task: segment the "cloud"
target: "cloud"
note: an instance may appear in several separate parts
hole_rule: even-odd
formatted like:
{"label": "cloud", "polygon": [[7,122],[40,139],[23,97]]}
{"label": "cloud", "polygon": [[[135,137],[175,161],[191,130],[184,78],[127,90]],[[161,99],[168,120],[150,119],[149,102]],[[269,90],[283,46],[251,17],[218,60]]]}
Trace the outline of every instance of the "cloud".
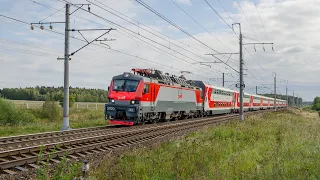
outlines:
{"label": "cloud", "polygon": [[297,46],[294,46],[283,48],[284,49],[279,52],[289,54],[295,53],[306,52],[306,48],[305,50],[302,46],[298,45],[295,45]]}

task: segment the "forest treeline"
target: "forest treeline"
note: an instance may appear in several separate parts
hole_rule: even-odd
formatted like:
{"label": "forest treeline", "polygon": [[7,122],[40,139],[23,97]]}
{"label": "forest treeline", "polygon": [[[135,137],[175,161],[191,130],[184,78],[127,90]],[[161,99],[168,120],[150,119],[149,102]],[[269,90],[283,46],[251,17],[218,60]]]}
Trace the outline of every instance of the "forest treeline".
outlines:
{"label": "forest treeline", "polygon": [[[63,87],[55,87],[35,86],[37,87],[17,88],[6,88],[0,89],[0,96],[1,96],[7,99],[16,100],[24,100],[45,101],[51,100],[54,101],[58,101],[63,102],[63,91],[64,91]],[[107,91],[105,90],[99,89],[95,89],[77,88],[79,87],[74,88],[70,87],[70,101],[73,102],[106,102],[107,98]]]}

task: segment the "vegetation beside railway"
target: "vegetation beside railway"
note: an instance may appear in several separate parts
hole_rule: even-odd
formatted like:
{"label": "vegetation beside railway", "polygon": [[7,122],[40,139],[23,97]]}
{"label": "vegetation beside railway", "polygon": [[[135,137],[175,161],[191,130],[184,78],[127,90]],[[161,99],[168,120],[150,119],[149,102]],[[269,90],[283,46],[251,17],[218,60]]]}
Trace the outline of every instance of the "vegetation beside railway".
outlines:
{"label": "vegetation beside railway", "polygon": [[[62,111],[58,104],[51,101],[47,101],[44,103],[42,108],[34,109],[25,109],[17,108],[13,105],[5,100],[0,98],[0,137],[3,136],[21,135],[26,134],[43,132],[54,131],[59,131],[61,127],[62,121]],[[70,111],[70,122],[73,128],[79,128],[97,126],[105,125],[107,123],[104,119],[104,111],[100,109],[76,109],[72,108]]]}
{"label": "vegetation beside railway", "polygon": [[90,174],[98,179],[225,179],[309,179],[320,179],[320,174],[318,168],[320,161],[320,121],[317,114],[298,110],[289,110],[284,112],[270,113],[249,117],[243,122],[233,122],[199,132],[196,132],[177,140],[162,144],[157,147],[152,149],[148,148],[137,149],[134,151],[128,152],[118,158],[104,160],[101,166]]}
{"label": "vegetation beside railway", "polygon": [[[1,96],[8,99],[15,100],[23,100],[42,101],[46,101],[50,100],[63,102],[63,87],[53,87],[39,86],[35,86],[37,87],[15,88],[6,88],[0,89],[0,96]],[[98,89],[91,89],[74,87],[70,87],[70,102],[106,102],[107,92],[106,90]]]}

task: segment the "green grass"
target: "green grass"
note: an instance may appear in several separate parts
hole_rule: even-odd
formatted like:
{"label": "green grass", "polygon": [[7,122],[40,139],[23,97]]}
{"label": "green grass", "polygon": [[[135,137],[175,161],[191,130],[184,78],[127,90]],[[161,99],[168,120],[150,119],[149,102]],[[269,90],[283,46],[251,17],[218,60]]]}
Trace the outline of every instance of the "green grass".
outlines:
{"label": "green grass", "polygon": [[[7,100],[0,98],[0,137],[5,136],[21,135],[25,134],[45,132],[52,131],[59,131],[62,125],[62,107],[58,103],[54,102],[43,102],[39,108],[33,108],[27,109],[18,107]],[[69,119],[70,117],[70,128],[82,128],[89,127],[106,125],[106,121],[104,119],[104,113],[103,109],[99,108],[78,109],[74,108],[70,108]]]}
{"label": "green grass", "polygon": [[92,172],[91,175],[98,179],[190,179],[301,179],[320,179],[320,120],[317,114],[303,111],[294,110],[290,111],[273,113],[249,117],[243,122],[234,122],[191,134],[181,139],[159,145],[158,147],[152,149],[146,148],[139,149],[126,153],[119,158],[106,159],[99,168]]}
{"label": "green grass", "polygon": [[[31,123],[1,126],[0,127],[0,137],[6,136],[21,135],[26,134],[43,132],[52,131],[59,131],[62,125],[62,114],[60,119],[56,121],[50,121],[46,119],[41,118],[40,111],[41,110],[27,110],[31,113],[29,114],[34,114],[37,118],[35,122]],[[71,128],[75,129],[76,128],[81,128],[99,126],[106,125],[106,121],[104,119],[104,112],[100,110],[88,109],[79,109],[77,110],[74,109],[70,110],[70,124]]]}
{"label": "green grass", "polygon": [[[18,108],[23,109],[27,109],[27,103],[29,109],[37,109],[42,108],[42,106],[45,101],[40,101],[16,100],[11,100],[5,99],[5,101],[6,101]],[[102,109],[103,111],[104,107],[104,105],[105,103],[85,102],[74,102],[73,108],[79,107],[77,108],[80,109]],[[59,104],[59,102],[57,102],[55,103]]]}

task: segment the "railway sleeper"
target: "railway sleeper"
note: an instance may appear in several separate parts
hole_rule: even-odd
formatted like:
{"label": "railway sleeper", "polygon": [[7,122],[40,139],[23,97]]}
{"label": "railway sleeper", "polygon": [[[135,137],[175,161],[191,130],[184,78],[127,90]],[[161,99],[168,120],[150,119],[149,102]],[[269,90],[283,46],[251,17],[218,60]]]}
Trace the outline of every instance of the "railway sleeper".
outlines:
{"label": "railway sleeper", "polygon": [[[196,126],[200,126],[203,124],[210,124],[209,120],[210,121],[215,120],[211,118],[210,119],[200,120],[198,121],[178,123],[170,126],[173,128],[169,129],[167,128],[168,126],[148,128],[149,129],[136,132],[138,131],[130,132],[129,134],[134,134],[134,136],[129,136],[128,139],[121,139],[121,137],[126,136],[128,136],[128,134],[124,134],[126,132],[120,133],[118,134],[119,138],[109,141],[105,141],[93,144],[89,144],[87,147],[83,147],[73,148],[61,151],[58,151],[51,154],[52,159],[53,158],[57,157],[64,156],[66,152],[64,151],[68,151],[70,155],[71,154],[78,153],[92,149],[100,148],[104,147],[105,148],[114,146],[126,143],[134,143],[142,141],[146,141],[148,139],[152,139],[153,137],[157,137],[162,135],[165,136],[166,134],[175,133],[174,131],[180,131],[184,129],[191,129],[195,128],[194,123]],[[0,163],[0,168],[5,169],[10,168],[13,164],[18,165],[22,165],[35,162],[39,159],[36,155],[35,157],[26,158],[22,158],[18,160],[14,160],[10,162],[4,162]],[[148,132],[153,132],[156,130],[160,130],[162,129],[166,129],[163,131],[157,132],[154,134],[148,134]],[[48,155],[46,154],[39,160],[44,160],[46,159]],[[183,125],[186,127],[181,128],[181,125]],[[105,137],[104,137],[103,139],[109,139]],[[69,142],[68,142],[67,144],[73,144]],[[34,150],[35,147],[30,148]],[[37,155],[34,151],[33,154]],[[94,140],[90,142],[96,142]],[[224,118],[228,118],[230,117],[226,117]],[[52,146],[50,147],[54,147],[56,146]],[[90,137],[93,138],[95,137]],[[23,149],[26,150],[28,149]]]}

